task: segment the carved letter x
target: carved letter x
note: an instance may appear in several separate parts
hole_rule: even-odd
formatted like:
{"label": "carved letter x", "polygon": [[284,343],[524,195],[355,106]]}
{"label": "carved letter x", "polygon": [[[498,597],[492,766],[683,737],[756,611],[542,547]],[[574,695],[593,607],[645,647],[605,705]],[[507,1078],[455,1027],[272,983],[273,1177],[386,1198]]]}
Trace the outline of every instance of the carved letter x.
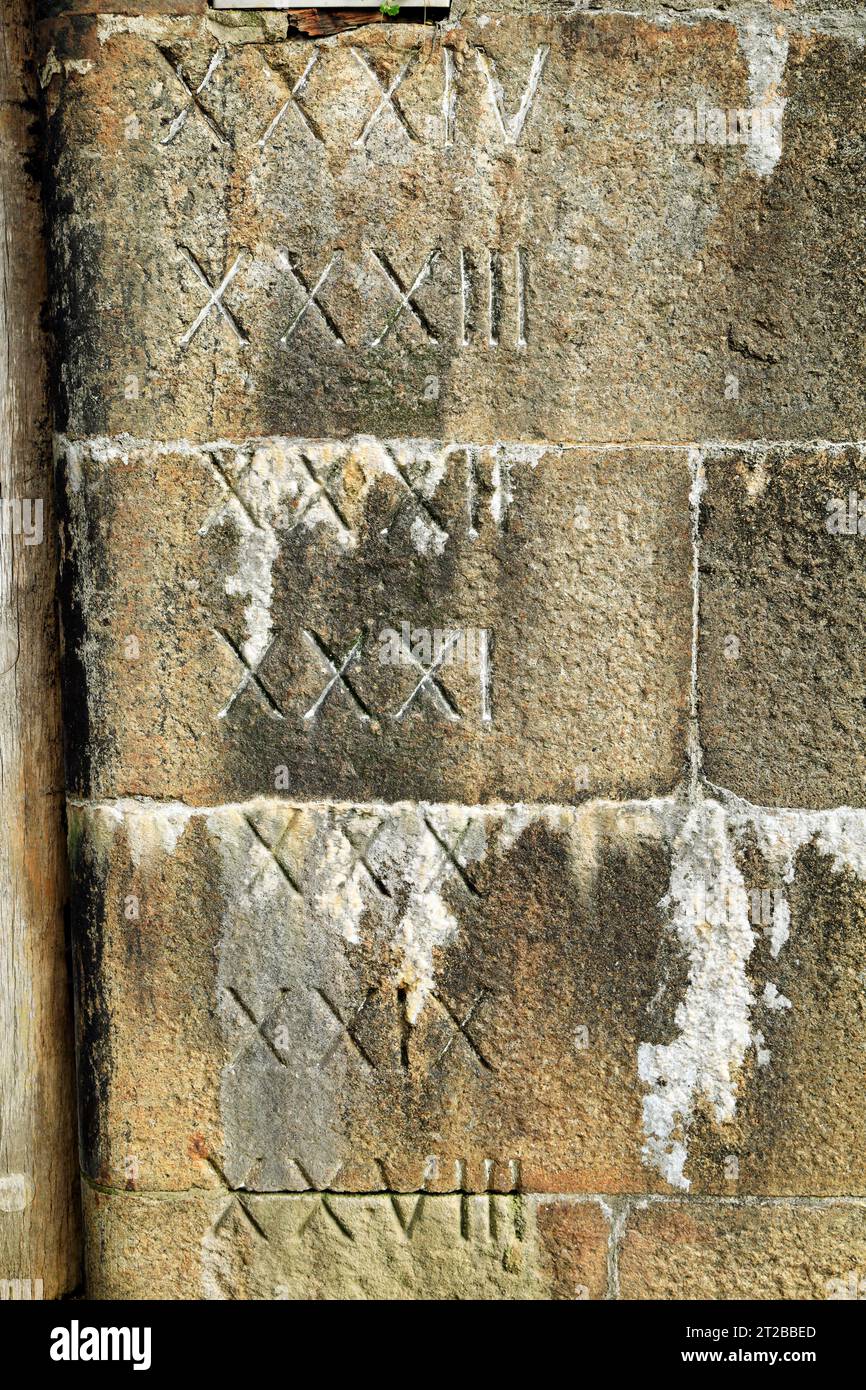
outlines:
{"label": "carved letter x", "polygon": [[225,718],[241,694],[251,686],[255,687],[263,701],[268,707],[272,716],[281,719],[285,717],[278,703],[264,683],[259,673],[260,668],[271,649],[276,638],[272,639],[255,666],[247,661],[242,651],[228,635],[219,629],[214,629],[215,634],[225,643],[244,669],[244,674],[234,692],[225,706],[218,714],[218,718]]}
{"label": "carved letter x", "polygon": [[440,1066],[458,1038],[462,1037],[482,1068],[489,1071],[496,1070],[467,1030],[480,1005],[490,991],[483,987],[462,1019],[441,994],[435,993],[431,996],[439,1006],[443,1014],[450,1022],[453,1028],[450,1038],[434,1060],[431,1066],[431,1071]]}
{"label": "carved letter x", "polygon": [[414,301],[414,295],[431,273],[440,252],[436,247],[427,257],[408,290],[383,251],[371,251],[376,263],[399,297],[399,304],[390,314],[378,335],[369,342],[368,346],[375,347],[380,345],[396,325],[404,310],[408,310],[428,338],[435,343],[438,339],[429,321],[424,313]]}
{"label": "carved letter x", "polygon": [[345,346],[343,337],[329,312],[318,299],[318,294],[329,277],[338,257],[338,252],[333,255],[311,288],[291,253],[279,258],[284,267],[288,269],[303,291],[306,296],[305,301],[294,317],[280,340],[280,345],[285,348],[307,311],[313,306],[317,309],[329,331],[341,346]]}
{"label": "carved letter x", "polygon": [[354,1049],[360,1057],[372,1070],[377,1066],[358,1038],[355,1031],[365,1009],[376,991],[370,989],[347,1023],[332,1001],[319,987],[314,990],[340,1025],[341,1030],[336,1036],[321,1059],[321,1065],[326,1065],[335,1054],[344,1038]]}
{"label": "carved letter x", "polygon": [[198,98],[208,85],[215,71],[222,63],[226,55],[226,49],[220,48],[213,55],[201,83],[193,90],[186,80],[179,64],[173,63],[169,55],[161,49],[157,49],[172,69],[178,81],[184,90],[188,98],[186,105],[173,118],[168,133],[160,143],[164,145],[170,144],[184,127],[190,113],[195,112],[203,120],[212,136],[225,145],[230,143],[224,132],[205,109]]}
{"label": "carved letter x", "polygon": [[[244,814],[244,818],[256,840],[270,856],[272,861],[295,896],[302,897],[302,890],[299,886],[292,872],[286,864],[281,851],[284,844],[291,834],[298,813],[296,812],[290,818],[277,839],[272,843],[267,840],[249,814]],[[248,892],[263,870],[261,868],[250,880],[247,886]]]}
{"label": "carved letter x", "polygon": [[233,1057],[230,1065],[234,1067],[245,1052],[258,1035],[282,1067],[287,1065],[285,1059],[276,1048],[273,1041],[264,1030],[278,1009],[288,991],[285,987],[279,990],[271,1006],[261,1019],[257,1019],[250,1007],[233,987],[228,987],[227,992],[234,1001],[237,1007],[252,1026]]}
{"label": "carved letter x", "polygon": [[403,130],[411,140],[417,140],[416,134],[401,107],[395,98],[395,94],[405,78],[412,64],[414,55],[411,55],[387,88],[386,88],[372,64],[356,47],[352,47],[352,52],[362,69],[368,73],[376,83],[381,94],[381,98],[376,108],[365,124],[360,135],[354,143],[359,146],[364,145],[373,127],[385,110],[390,108]]}
{"label": "carved letter x", "polygon": [[[292,103],[316,141],[321,142],[323,138],[318,126],[304,109],[300,101],[305,91],[312,71],[321,56],[315,49],[301,76],[291,89],[287,98],[257,143],[258,147],[263,149],[285,116]],[[263,64],[270,72],[274,72],[267,64]]]}
{"label": "carved letter x", "polygon": [[246,346],[248,341],[236,318],[222,302],[223,294],[238,272],[241,260],[241,254],[239,254],[217,288],[213,286],[196,258],[187,247],[179,244],[178,249],[196,276],[209,292],[208,301],[190,326],[179,340],[181,346],[186,347],[198,331],[212,309],[216,310],[230,328],[241,346]]}
{"label": "carved letter x", "polygon": [[425,894],[433,891],[446,873],[452,870],[456,873],[466,889],[476,897],[481,896],[479,890],[469,877],[460,856],[462,845],[472,826],[471,818],[467,821],[453,845],[449,843],[426,815],[422,821],[438,847],[440,854],[439,861],[422,889]]}
{"label": "carved letter x", "polygon": [[331,674],[331,678],[327,683],[314,703],[304,715],[305,721],[314,718],[333,689],[340,688],[345,692],[362,722],[367,722],[370,718],[370,711],[347,678],[345,673],[350,664],[359,655],[364,637],[360,635],[337,667],[336,659],[322,640],[316,634],[304,629],[303,635]]}
{"label": "carved letter x", "polygon": [[400,708],[392,717],[397,722],[401,721],[414,702],[422,695],[427,696],[439,712],[449,721],[460,721],[461,715],[441,684],[435,678],[437,672],[458,640],[459,633],[455,633],[444,646],[437,658],[429,667],[425,667],[413,654],[401,637],[400,644],[407,662],[412,663],[422,672],[422,676]]}
{"label": "carved letter x", "polygon": [[336,828],[353,852],[353,862],[346,876],[346,882],[350,881],[356,869],[361,870],[375,889],[383,897],[389,899],[393,896],[382,878],[368,859],[374,843],[386,825],[386,819],[382,817],[364,841],[359,831],[337,824]]}

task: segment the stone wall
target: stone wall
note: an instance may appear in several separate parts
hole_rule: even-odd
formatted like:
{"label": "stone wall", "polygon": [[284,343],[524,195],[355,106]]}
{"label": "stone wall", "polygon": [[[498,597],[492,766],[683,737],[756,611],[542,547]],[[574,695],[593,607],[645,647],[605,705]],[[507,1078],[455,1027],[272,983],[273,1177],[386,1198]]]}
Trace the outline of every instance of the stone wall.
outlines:
{"label": "stone wall", "polygon": [[803,4],[601,8],[456,4],[442,23],[374,23],[312,42],[276,13],[96,14],[77,4],[43,22],[59,365],[56,457],[63,514],[66,719],[89,1289],[106,1297],[855,1298],[866,1283],[863,1051],[866,1034],[866,674],[859,631],[866,549],[863,354],[864,18],[839,0],[818,13]]}

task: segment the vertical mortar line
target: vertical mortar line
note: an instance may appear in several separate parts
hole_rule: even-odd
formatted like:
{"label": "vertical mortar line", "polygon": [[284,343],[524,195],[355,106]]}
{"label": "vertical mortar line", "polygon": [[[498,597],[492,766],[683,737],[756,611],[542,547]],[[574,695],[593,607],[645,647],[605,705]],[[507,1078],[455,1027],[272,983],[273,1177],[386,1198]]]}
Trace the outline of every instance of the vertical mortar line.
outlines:
{"label": "vertical mortar line", "polygon": [[689,450],[688,463],[691,480],[689,495],[692,559],[692,622],[688,750],[689,772],[689,800],[694,801],[698,794],[698,783],[702,762],[700,742],[698,684],[698,653],[700,602],[700,506],[706,483],[703,448],[694,447]]}
{"label": "vertical mortar line", "polygon": [[608,1300],[618,1301],[620,1297],[619,1262],[620,1246],[630,1212],[631,1200],[627,1197],[617,1197],[601,1203],[603,1209],[607,1212],[610,1225],[607,1252],[607,1283],[605,1297]]}

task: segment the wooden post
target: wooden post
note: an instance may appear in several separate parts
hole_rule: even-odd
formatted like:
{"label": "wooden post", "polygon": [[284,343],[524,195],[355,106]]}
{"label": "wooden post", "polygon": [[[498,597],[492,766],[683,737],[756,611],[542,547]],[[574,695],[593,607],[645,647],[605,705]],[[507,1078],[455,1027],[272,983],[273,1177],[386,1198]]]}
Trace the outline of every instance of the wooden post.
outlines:
{"label": "wooden post", "polygon": [[79,1279],[79,1229],[71,1011],[64,941],[65,858],[56,604],[56,566],[45,328],[46,276],[40,191],[35,170],[39,147],[37,91],[32,57],[29,0],[0,0],[0,569],[0,1282],[0,1298],[58,1297],[74,1288]]}

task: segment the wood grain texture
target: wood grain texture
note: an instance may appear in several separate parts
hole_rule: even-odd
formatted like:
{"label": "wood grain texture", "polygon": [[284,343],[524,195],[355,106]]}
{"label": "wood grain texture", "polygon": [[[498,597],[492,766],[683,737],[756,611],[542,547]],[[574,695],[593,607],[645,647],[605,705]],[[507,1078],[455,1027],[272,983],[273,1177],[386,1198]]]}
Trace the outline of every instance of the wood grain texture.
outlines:
{"label": "wood grain texture", "polygon": [[[0,961],[0,1280],[41,1280],[44,1298],[58,1297],[76,1287],[79,1276],[79,1226],[71,1008],[64,940],[66,881],[56,607],[56,575],[45,327],[46,272],[37,166],[39,130],[27,0],[0,0]],[[39,533],[37,502],[42,501],[42,543],[27,543],[16,504],[31,502],[31,539]]]}

